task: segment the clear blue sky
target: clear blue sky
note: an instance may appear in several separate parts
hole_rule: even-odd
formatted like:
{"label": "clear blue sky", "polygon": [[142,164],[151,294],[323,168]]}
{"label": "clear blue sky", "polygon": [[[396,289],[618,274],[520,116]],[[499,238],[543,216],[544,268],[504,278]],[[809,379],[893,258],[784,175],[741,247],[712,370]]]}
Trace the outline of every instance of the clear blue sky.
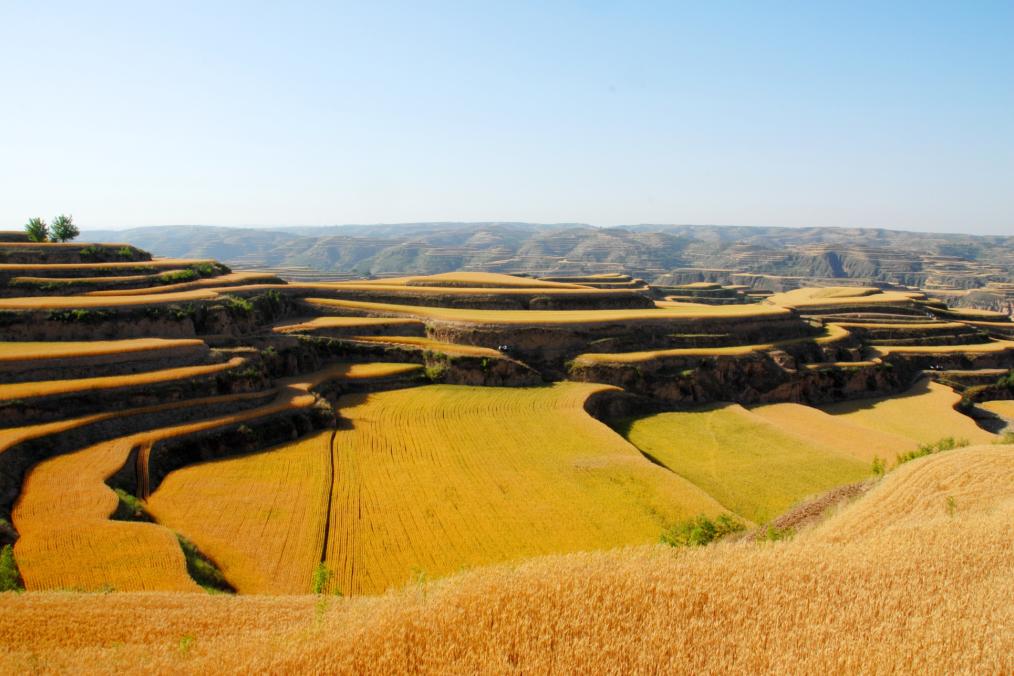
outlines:
{"label": "clear blue sky", "polygon": [[603,225],[641,222],[859,226],[1014,235],[1014,2],[792,3],[464,2],[460,3],[58,2],[0,0],[0,229],[67,210],[85,228],[181,223],[274,225],[460,220],[580,221]]}

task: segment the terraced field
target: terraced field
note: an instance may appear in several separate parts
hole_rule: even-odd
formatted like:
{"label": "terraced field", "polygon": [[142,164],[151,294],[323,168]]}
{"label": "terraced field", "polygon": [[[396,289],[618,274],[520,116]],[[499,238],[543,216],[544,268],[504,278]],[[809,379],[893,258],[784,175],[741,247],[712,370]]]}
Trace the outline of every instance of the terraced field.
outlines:
{"label": "terraced field", "polygon": [[[722,508],[700,489],[646,461],[636,450],[582,410],[585,398],[605,387],[567,382],[546,388],[527,389],[436,386],[343,397],[339,402],[340,415],[350,423],[335,434],[333,457],[321,453],[322,436],[265,453],[190,467],[172,474],[149,501],[155,515],[185,533],[222,566],[228,578],[240,591],[280,593],[308,592],[311,574],[324,552],[332,590],[358,595],[400,586],[419,576],[438,577],[469,567],[541,554],[654,542],[667,524],[701,513],[718,514]],[[300,538],[264,535],[298,521]],[[321,477],[332,473],[334,478],[329,501],[320,495]],[[260,487],[249,494],[239,488],[248,484]]]}
{"label": "terraced field", "polygon": [[235,589],[241,593],[301,594],[312,591],[312,577],[321,557],[327,521],[326,507],[331,485],[331,431],[321,431],[288,444],[251,455],[190,466],[170,474],[148,501],[148,508],[158,521],[198,543],[204,553],[214,560]]}
{"label": "terraced field", "polygon": [[[310,407],[318,400],[311,390],[323,383],[339,379],[347,381],[400,377],[420,370],[416,364],[337,364],[316,373],[282,380],[276,398],[268,404],[224,416],[155,429],[104,442],[42,462],[28,474],[19,499],[12,513],[12,520],[21,535],[14,547],[26,586],[30,589],[76,588],[94,590],[110,587],[121,590],[179,589],[186,570],[178,543],[171,531],[153,525],[108,521],[117,506],[117,498],[104,482],[126,463],[134,449],[147,449],[161,441],[241,424],[290,410]],[[29,438],[75,428],[104,417],[137,415],[139,410],[103,414],[59,423],[6,430],[5,447]],[[232,400],[261,398],[263,394],[257,392],[147,407],[146,411],[210,406]],[[145,493],[147,466],[142,466],[137,480],[140,492]],[[233,494],[249,495],[233,485]],[[74,485],[75,491],[62,491],[67,484]],[[139,543],[134,547],[126,547],[125,542]],[[193,582],[186,589],[195,590]]]}
{"label": "terraced field", "polygon": [[560,311],[540,310],[496,310],[466,309],[379,303],[310,297],[305,300],[312,306],[368,315],[384,316],[421,317],[432,319],[473,323],[550,325],[586,323],[600,323],[624,321],[660,321],[702,318],[726,318],[730,319],[790,317],[792,312],[779,307],[745,306],[714,306],[672,303],[667,306],[653,309],[583,310]]}
{"label": "terraced field", "polygon": [[[723,656],[771,642],[813,667],[848,668],[854,656],[821,664],[795,642],[781,643],[784,623],[821,646],[832,640],[820,629],[840,616],[814,610],[815,591],[845,617],[834,630],[898,666],[870,637],[922,629],[899,621],[947,610],[953,584],[970,589],[1009,561],[997,538],[1010,463],[1003,450],[952,451],[959,463],[917,460],[888,474],[859,504],[892,511],[893,540],[838,516],[784,545],[733,543],[677,554],[654,547],[663,532],[697,517],[731,513],[753,526],[767,523],[806,498],[871,478],[874,463],[948,436],[985,444],[997,439],[953,408],[961,395],[937,382],[912,383],[927,376],[962,387],[994,383],[1014,365],[1014,348],[998,315],[953,311],[925,294],[857,287],[802,289],[759,299],[742,287],[705,283],[659,288],[621,273],[539,279],[473,271],[380,279],[283,284],[271,274],[232,271],[211,261],[156,259],[125,247],[2,247],[11,264],[0,266],[0,400],[0,526],[0,544],[12,543],[19,580],[30,590],[202,592],[196,560],[243,595],[329,593],[312,599],[210,600],[201,596],[131,596],[133,616],[102,597],[103,619],[75,646],[27,621],[12,622],[6,608],[63,626],[46,611],[76,613],[45,594],[35,606],[0,596],[0,671],[83,657],[125,669],[118,655],[155,655],[148,664],[162,668],[166,645],[194,660],[164,670],[221,669],[222,646],[244,639],[261,653],[242,665],[252,671],[283,671],[292,666],[339,670],[542,671],[616,664],[616,671],[638,671],[642,654],[661,656],[660,666],[704,666],[700,637],[718,642],[703,652]],[[940,592],[911,616],[898,614],[888,588],[872,581]],[[525,634],[542,622],[541,636],[579,636],[580,655]],[[134,639],[120,654],[104,647],[142,624],[157,639]],[[960,639],[989,658],[995,643],[975,641],[980,628],[960,625]],[[711,630],[715,616],[727,617],[731,645]],[[391,592],[368,602],[331,600],[333,591],[354,597]],[[459,652],[442,652],[454,630],[464,637]],[[190,627],[201,627],[197,646],[179,647]],[[994,596],[978,610],[995,627]],[[930,647],[958,639],[936,632],[927,638]],[[955,543],[987,543],[958,557]],[[981,408],[1001,414],[1008,402],[983,402]],[[507,608],[512,628],[496,627]]]}
{"label": "terraced field", "polygon": [[850,401],[820,406],[825,412],[851,423],[873,430],[905,437],[918,444],[933,443],[945,437],[965,439],[973,443],[992,443],[996,436],[977,426],[971,418],[953,410],[961,397],[950,388],[932,381],[922,380],[906,392],[896,396]]}
{"label": "terraced field", "polygon": [[[0,658],[10,671],[72,671],[84,664],[97,671],[123,671],[142,663],[150,670],[396,673],[419,671],[464,672],[501,671],[638,671],[860,672],[1010,672],[1014,667],[1009,592],[1014,584],[1014,553],[1010,546],[1010,525],[1014,520],[1014,453],[1008,445],[962,449],[915,461],[893,472],[865,496],[812,531],[781,543],[737,543],[681,552],[655,547],[541,558],[526,563],[468,572],[441,583],[412,587],[381,598],[323,600],[313,596],[261,597],[108,594],[0,595]],[[884,640],[900,633],[906,640]],[[672,639],[692,635],[693,641]]]}
{"label": "terraced field", "polygon": [[842,452],[842,444],[821,444],[816,439],[804,437],[798,425],[795,434],[787,432],[780,426],[735,404],[714,406],[700,410],[662,413],[620,422],[617,427],[629,441],[656,462],[701,488],[729,510],[756,524],[767,522],[804,498],[840,485],[861,480],[870,475],[870,464],[857,458],[864,442],[862,437],[848,443],[852,453]]}

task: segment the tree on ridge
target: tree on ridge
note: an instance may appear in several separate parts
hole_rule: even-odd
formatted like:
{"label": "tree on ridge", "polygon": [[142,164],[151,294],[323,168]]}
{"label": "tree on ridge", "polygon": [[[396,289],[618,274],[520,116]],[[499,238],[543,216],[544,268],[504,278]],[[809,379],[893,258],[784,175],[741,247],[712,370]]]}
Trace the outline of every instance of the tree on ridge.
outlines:
{"label": "tree on ridge", "polygon": [[49,229],[45,221],[40,218],[31,218],[24,228],[28,236],[29,240],[36,242],[43,242],[48,241],[49,235]]}

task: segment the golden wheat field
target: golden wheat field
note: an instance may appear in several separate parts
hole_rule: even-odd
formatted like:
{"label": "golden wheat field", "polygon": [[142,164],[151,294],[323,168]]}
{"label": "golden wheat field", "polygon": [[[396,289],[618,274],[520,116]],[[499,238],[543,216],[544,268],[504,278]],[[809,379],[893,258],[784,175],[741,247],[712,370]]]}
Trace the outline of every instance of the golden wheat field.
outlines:
{"label": "golden wheat field", "polygon": [[865,496],[810,531],[778,543],[729,543],[697,550],[677,550],[656,546],[549,557],[467,572],[438,583],[422,582],[381,597],[348,599],[320,597],[236,597],[154,594],[0,594],[0,658],[6,671],[195,672],[237,671],[387,673],[703,672],[774,673],[906,672],[911,673],[1008,673],[1014,669],[1014,608],[1009,600],[1014,578],[1014,446],[985,446],[957,450],[913,461],[890,473]]}
{"label": "golden wheat field", "polygon": [[211,290],[194,290],[155,294],[130,295],[120,294],[105,296],[53,296],[0,298],[0,309],[29,311],[35,310],[113,308],[176,303],[216,299],[219,295]]}
{"label": "golden wheat field", "polygon": [[[162,440],[247,422],[284,411],[313,405],[317,398],[310,390],[330,380],[382,379],[410,375],[422,368],[415,364],[369,363],[361,364],[338,364],[314,373],[281,380],[277,396],[271,403],[222,416],[138,433],[94,445],[41,462],[28,473],[11,518],[20,535],[14,549],[27,590],[85,589],[90,590],[109,588],[125,591],[179,589],[186,579],[188,589],[194,589],[194,583],[187,575],[180,549],[171,531],[161,526],[109,520],[118,501],[104,481],[127,461],[133,449],[148,447]],[[262,397],[261,392],[219,396],[101,414],[75,420],[5,430],[4,448],[27,438],[119,416],[217,404]]]}
{"label": "golden wheat field", "polygon": [[282,333],[326,331],[332,329],[352,332],[357,331],[367,331],[375,329],[399,328],[416,329],[423,327],[423,323],[416,320],[362,317],[325,316],[295,323],[288,323],[272,328],[275,333]]}
{"label": "golden wheat field", "polygon": [[[615,363],[631,363],[648,362],[667,357],[698,357],[743,356],[758,352],[763,352],[781,348],[790,345],[811,342],[822,346],[847,339],[850,334],[846,329],[830,323],[819,336],[788,339],[774,343],[720,347],[686,348],[675,348],[617,353],[587,353],[579,355],[575,360],[576,364]],[[734,306],[716,306],[720,307],[736,307]]]}
{"label": "golden wheat field", "polygon": [[310,592],[313,572],[321,559],[331,483],[331,430],[314,433],[295,442],[242,457],[193,465],[171,473],[147,502],[148,509],[158,521],[200,545],[201,551],[213,559],[234,588],[241,593],[297,594]]}
{"label": "golden wheat field", "polygon": [[28,382],[0,385],[0,400],[38,397],[148,385],[198,378],[218,373],[241,366],[246,360],[241,357],[233,357],[230,361],[197,366],[190,366],[141,372],[132,374],[75,379]]}
{"label": "golden wheat field", "polygon": [[354,312],[384,316],[421,317],[452,322],[530,325],[548,324],[601,323],[624,321],[657,321],[690,320],[700,318],[727,318],[731,320],[746,318],[761,318],[768,319],[793,316],[791,310],[776,306],[741,305],[711,306],[707,305],[683,304],[676,306],[639,309],[554,311],[550,310],[492,310],[449,308],[355,301],[327,298],[307,298],[306,302],[321,309]]}
{"label": "golden wheat field", "polygon": [[350,430],[340,430],[335,438],[335,482],[326,563],[333,576],[333,589],[352,594],[374,593],[402,585],[415,576],[438,577],[466,567],[542,554],[654,542],[669,523],[701,513],[716,514],[721,507],[701,490],[648,462],[632,447],[582,409],[587,397],[606,388],[594,384],[563,383],[545,388],[481,388],[437,386],[346,397],[339,401],[342,416],[350,421]]}
{"label": "golden wheat field", "polygon": [[911,438],[882,430],[869,428],[849,421],[843,416],[835,416],[812,406],[793,403],[776,403],[750,407],[749,412],[775,425],[780,431],[810,444],[856,458],[868,465],[876,458],[886,459],[893,458],[900,452],[911,450],[917,444]]}
{"label": "golden wheat field", "polygon": [[818,406],[821,410],[851,423],[870,429],[906,437],[918,444],[933,443],[945,437],[964,439],[972,443],[991,443],[997,437],[977,426],[971,418],[960,413],[953,408],[962,398],[950,388],[938,383],[923,379],[906,392],[894,396],[855,400]]}
{"label": "golden wheat field", "polygon": [[914,299],[922,298],[925,294],[896,291],[885,291],[872,287],[805,287],[771,295],[765,302],[780,306],[802,309],[833,308],[837,306],[866,306],[876,307],[885,305],[912,306]]}
{"label": "golden wheat field", "polygon": [[496,358],[503,357],[502,353],[495,349],[445,342],[423,337],[411,336],[352,336],[355,340],[385,344],[416,347],[435,352],[457,355]]}
{"label": "golden wheat field", "polygon": [[1009,420],[1014,421],[1014,400],[1000,400],[996,401],[991,401],[980,403],[979,406],[993,413]]}
{"label": "golden wheat field", "polygon": [[[278,277],[271,273],[243,272],[239,273],[230,273],[192,281],[133,289],[112,289],[86,292],[85,296],[123,296],[174,293],[187,290],[226,287],[250,284],[273,283],[280,283]],[[107,278],[95,278],[101,280]]]}
{"label": "golden wheat field", "polygon": [[197,339],[138,338],[138,339],[88,341],[24,342],[0,342],[0,362],[18,362],[51,359],[65,359],[85,357],[131,354],[136,358],[138,354],[165,350],[205,348],[204,341]]}
{"label": "golden wheat field", "polygon": [[[786,433],[782,427],[735,404],[722,404],[691,411],[659,413],[627,421],[617,426],[627,439],[654,460],[698,486],[729,510],[750,521],[760,524],[772,519],[805,497],[821,493],[835,486],[861,480],[870,474],[870,464],[842,451],[839,445],[824,445],[804,435]],[[863,439],[854,439],[855,448],[863,444]]]}
{"label": "golden wheat field", "polygon": [[[342,397],[339,414],[349,423],[335,434],[333,455],[323,456],[299,442],[268,453],[209,463],[176,472],[149,500],[155,513],[175,524],[228,571],[237,570],[240,590],[259,592],[308,591],[307,575],[321,559],[320,524],[327,520],[326,564],[331,576],[330,590],[355,595],[380,592],[419,577],[441,577],[467,567],[541,554],[654,542],[669,523],[701,513],[716,515],[722,508],[698,488],[648,462],[636,450],[583,410],[584,399],[605,386],[567,383],[541,388],[488,388],[433,386]],[[270,522],[290,518],[272,508],[295,496],[291,510],[309,516],[299,532],[310,538],[304,550],[298,544],[256,535],[285,525]],[[308,482],[303,492],[282,478],[276,484],[267,479],[276,471],[283,477],[294,471]],[[316,477],[334,473],[330,496],[319,496]],[[299,552],[306,558],[279,563],[284,554]],[[264,488],[249,494],[239,488],[251,482]],[[278,580],[264,574],[277,568]]]}
{"label": "golden wheat field", "polygon": [[937,345],[921,346],[917,345],[905,346],[877,346],[872,349],[874,353],[884,356],[892,353],[905,354],[953,354],[957,355],[968,354],[984,354],[1014,351],[1014,341],[1000,340],[995,340],[991,342],[960,345]]}

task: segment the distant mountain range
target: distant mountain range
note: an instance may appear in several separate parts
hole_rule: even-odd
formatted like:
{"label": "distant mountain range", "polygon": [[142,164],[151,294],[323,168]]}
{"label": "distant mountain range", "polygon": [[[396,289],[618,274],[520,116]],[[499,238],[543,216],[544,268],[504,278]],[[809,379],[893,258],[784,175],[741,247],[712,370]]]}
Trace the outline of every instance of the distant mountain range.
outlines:
{"label": "distant mountain range", "polygon": [[637,225],[603,228],[579,224],[481,223],[414,223],[390,225],[302,226],[267,228],[240,228],[209,226],[160,226],[118,230],[86,230],[83,240],[127,242],[161,256],[215,258],[238,268],[303,269],[344,275],[377,276],[400,274],[428,274],[463,269],[534,274],[582,274],[621,271],[651,280],[676,282],[710,278],[720,282],[731,273],[823,279],[857,279],[924,287],[977,288],[993,282],[1011,282],[1014,269],[1014,237],[924,233],[860,228],[800,228],[694,225]]}

